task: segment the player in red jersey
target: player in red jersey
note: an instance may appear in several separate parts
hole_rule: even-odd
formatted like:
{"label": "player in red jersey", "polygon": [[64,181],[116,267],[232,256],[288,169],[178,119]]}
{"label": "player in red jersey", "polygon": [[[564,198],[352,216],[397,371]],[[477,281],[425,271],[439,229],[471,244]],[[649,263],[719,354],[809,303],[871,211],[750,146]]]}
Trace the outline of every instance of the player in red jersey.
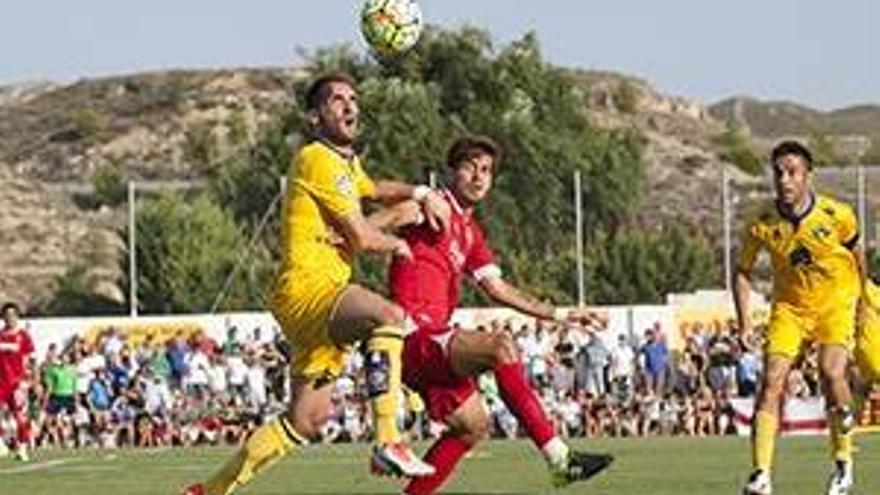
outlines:
{"label": "player in red jersey", "polygon": [[448,230],[437,232],[418,222],[418,209],[415,204],[383,219],[392,224],[414,223],[403,228],[402,233],[413,254],[412,259],[394,259],[390,273],[392,298],[404,309],[416,328],[406,337],[403,358],[404,381],[423,396],[432,419],[445,423],[449,428],[428,451],[424,459],[436,469],[434,475],[412,480],[404,490],[405,495],[427,495],[436,492],[448,478],[458,461],[479,441],[488,435],[490,419],[477,390],[475,377],[488,370],[494,374],[502,399],[546,458],[554,483],[558,486],[589,478],[606,468],[613,461],[610,456],[574,452],[558,437],[536,393],[530,386],[515,343],[507,333],[459,331],[449,327],[449,320],[459,301],[459,287],[462,276],[467,276],[494,301],[532,316],[565,324],[579,323],[595,327],[604,327],[608,321],[603,313],[587,309],[568,311],[534,299],[504,281],[480,227],[473,215],[473,209],[489,192],[500,157],[500,150],[492,140],[484,137],[466,137],[455,141],[446,158],[451,172],[450,188],[441,192],[453,211]]}
{"label": "player in red jersey", "polygon": [[[16,433],[17,458],[23,461],[29,460],[27,450],[30,443],[31,426],[27,416],[26,403],[26,365],[28,357],[34,350],[34,345],[27,331],[20,323],[20,308],[15,303],[5,303],[2,308],[4,325],[0,332],[0,408],[5,408],[12,414],[16,423],[17,435]],[[5,433],[0,430],[0,449],[5,449]]]}

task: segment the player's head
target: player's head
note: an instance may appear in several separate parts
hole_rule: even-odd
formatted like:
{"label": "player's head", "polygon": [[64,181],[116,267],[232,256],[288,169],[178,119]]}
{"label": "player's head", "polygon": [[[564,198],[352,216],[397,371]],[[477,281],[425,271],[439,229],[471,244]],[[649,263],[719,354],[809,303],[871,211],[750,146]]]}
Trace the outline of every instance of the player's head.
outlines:
{"label": "player's head", "polygon": [[331,73],[321,76],[312,83],[306,94],[306,106],[311,124],[318,136],[329,141],[333,144],[346,147],[352,145],[357,134],[359,110],[357,100],[356,83],[352,77],[344,73]]}
{"label": "player's head", "polygon": [[477,204],[485,198],[492,186],[493,178],[501,159],[501,150],[493,140],[485,136],[467,136],[458,139],[451,145],[447,153],[447,163],[452,175],[451,186],[455,192],[458,199],[471,205]]}
{"label": "player's head", "polygon": [[15,303],[11,302],[6,302],[2,307],[2,314],[5,325],[10,328],[16,328],[18,323],[19,318],[21,313],[20,307]]}
{"label": "player's head", "polygon": [[781,203],[790,206],[802,204],[811,190],[813,162],[812,155],[806,147],[795,141],[784,141],[775,146],[771,154],[776,199]]}

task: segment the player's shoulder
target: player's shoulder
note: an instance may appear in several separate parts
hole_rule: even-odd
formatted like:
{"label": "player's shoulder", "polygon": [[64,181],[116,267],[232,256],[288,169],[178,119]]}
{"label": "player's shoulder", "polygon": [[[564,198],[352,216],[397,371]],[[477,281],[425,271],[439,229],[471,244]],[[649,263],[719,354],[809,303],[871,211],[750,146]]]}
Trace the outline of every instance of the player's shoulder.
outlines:
{"label": "player's shoulder", "polygon": [[337,153],[326,144],[319,140],[315,140],[303,146],[296,152],[295,159],[296,173],[301,176],[309,176],[325,170],[340,166],[340,161]]}
{"label": "player's shoulder", "polygon": [[823,214],[833,218],[841,218],[853,215],[854,213],[852,207],[847,203],[826,195],[817,195],[816,200],[816,208]]}

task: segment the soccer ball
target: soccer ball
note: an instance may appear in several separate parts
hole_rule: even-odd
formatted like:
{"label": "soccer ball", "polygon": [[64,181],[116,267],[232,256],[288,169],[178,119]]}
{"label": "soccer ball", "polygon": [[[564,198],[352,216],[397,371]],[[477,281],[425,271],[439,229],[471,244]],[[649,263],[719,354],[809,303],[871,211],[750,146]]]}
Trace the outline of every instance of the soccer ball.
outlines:
{"label": "soccer ball", "polygon": [[418,40],[422,30],[422,17],[420,9],[415,0],[366,0],[361,13],[361,31],[366,41],[377,55],[384,57],[394,56],[404,53],[414,46]]}

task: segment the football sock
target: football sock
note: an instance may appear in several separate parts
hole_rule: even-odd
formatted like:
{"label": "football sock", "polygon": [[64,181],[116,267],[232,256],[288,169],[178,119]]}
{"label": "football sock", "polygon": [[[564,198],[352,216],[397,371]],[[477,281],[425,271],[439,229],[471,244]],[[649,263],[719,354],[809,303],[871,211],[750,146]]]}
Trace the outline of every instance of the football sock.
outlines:
{"label": "football sock", "polygon": [[757,470],[761,470],[766,472],[770,472],[772,466],[775,443],[779,425],[779,421],[776,415],[763,410],[758,410],[754,417],[753,426],[754,430],[752,436],[752,447],[753,467]]}
{"label": "football sock", "polygon": [[403,329],[392,326],[383,326],[375,330],[367,345],[366,369],[368,394],[371,399],[375,430],[375,441],[379,444],[396,443],[401,439],[397,423],[397,414],[401,404],[401,354],[403,347]]}
{"label": "football sock", "polygon": [[470,445],[458,437],[444,434],[431,447],[424,457],[424,461],[435,468],[435,473],[429,476],[414,478],[408,483],[403,493],[407,495],[431,495],[441,488],[444,483],[448,480],[455,467],[470,449]]}
{"label": "football sock", "polygon": [[832,455],[835,461],[851,462],[852,458],[853,442],[852,433],[852,424],[846,425],[845,422],[852,421],[851,413],[848,408],[832,408],[828,414]]}
{"label": "football sock", "polygon": [[295,431],[284,416],[258,427],[240,449],[205,485],[205,495],[227,495],[233,492],[236,488],[245,484],[258,474],[288,454],[308,443],[306,439]]}
{"label": "football sock", "polygon": [[529,437],[537,447],[542,449],[549,441],[555,437],[553,426],[546,414],[542,405],[535,392],[526,380],[524,367],[520,361],[508,363],[503,363],[495,367],[494,372],[500,395],[504,403],[523,426]]}

